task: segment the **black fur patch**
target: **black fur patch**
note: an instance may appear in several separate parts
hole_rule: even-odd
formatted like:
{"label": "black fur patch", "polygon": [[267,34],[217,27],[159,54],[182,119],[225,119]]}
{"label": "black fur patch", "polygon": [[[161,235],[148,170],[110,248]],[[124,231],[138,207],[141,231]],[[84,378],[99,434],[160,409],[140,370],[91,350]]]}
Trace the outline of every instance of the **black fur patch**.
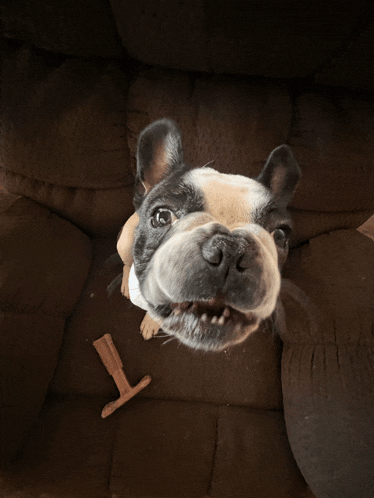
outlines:
{"label": "black fur patch", "polygon": [[136,230],[133,251],[134,259],[136,263],[136,271],[139,281],[142,281],[142,275],[148,263],[155,251],[161,244],[170,230],[170,226],[154,229],[151,224],[151,220],[154,213],[157,209],[162,207],[170,209],[179,218],[194,212],[200,212],[205,210],[204,199],[203,193],[193,185],[184,180],[184,176],[191,168],[186,166],[185,171],[179,171],[171,175],[156,185],[145,198],[135,201],[138,206],[138,213],[140,221]]}

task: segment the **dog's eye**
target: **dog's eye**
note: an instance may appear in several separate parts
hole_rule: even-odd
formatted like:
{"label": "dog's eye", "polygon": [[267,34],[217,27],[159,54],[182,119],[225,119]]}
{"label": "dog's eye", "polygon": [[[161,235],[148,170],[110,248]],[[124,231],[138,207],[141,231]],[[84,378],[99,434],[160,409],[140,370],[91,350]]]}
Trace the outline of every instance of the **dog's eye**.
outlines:
{"label": "dog's eye", "polygon": [[288,243],[288,239],[291,231],[289,227],[282,226],[274,230],[272,234],[273,236],[274,242],[282,249],[287,247]]}
{"label": "dog's eye", "polygon": [[170,210],[165,208],[159,208],[154,214],[151,220],[152,226],[155,228],[165,227],[165,226],[169,225],[174,222],[177,218],[174,213]]}

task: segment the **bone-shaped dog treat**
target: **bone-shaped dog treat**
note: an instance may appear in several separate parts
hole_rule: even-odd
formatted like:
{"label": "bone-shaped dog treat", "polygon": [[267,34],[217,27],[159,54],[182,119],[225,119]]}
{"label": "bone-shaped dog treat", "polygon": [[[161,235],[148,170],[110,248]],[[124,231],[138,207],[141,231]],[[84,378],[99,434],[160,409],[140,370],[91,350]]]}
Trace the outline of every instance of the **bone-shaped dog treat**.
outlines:
{"label": "bone-shaped dog treat", "polygon": [[[119,236],[117,244],[117,251],[122,260],[124,265],[123,270],[123,274],[121,288],[121,292],[126,298],[130,299],[129,282],[129,278],[131,267],[133,263],[132,252],[132,248],[135,230],[139,220],[137,213],[134,213],[126,222]],[[158,333],[161,325],[160,323],[152,319],[147,312],[140,326],[141,333],[144,339],[148,340]]]}
{"label": "bone-shaped dog treat", "polygon": [[151,377],[148,375],[143,378],[135,387],[131,387],[127,379],[123,370],[123,365],[117,350],[114,345],[110,334],[105,334],[104,336],[94,342],[93,344],[100,356],[108,372],[113,378],[117,386],[121,396],[116,400],[109,403],[105,406],[102,412],[102,418],[106,418],[108,416],[143,389],[151,382]]}

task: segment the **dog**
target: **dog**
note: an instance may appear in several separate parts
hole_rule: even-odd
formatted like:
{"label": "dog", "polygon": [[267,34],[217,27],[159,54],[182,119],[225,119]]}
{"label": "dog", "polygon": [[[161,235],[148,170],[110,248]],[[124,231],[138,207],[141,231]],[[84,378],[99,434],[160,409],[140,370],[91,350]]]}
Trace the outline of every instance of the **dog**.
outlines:
{"label": "dog", "polygon": [[259,176],[255,179],[233,174],[223,174],[210,167],[192,167],[184,162],[181,134],[175,122],[167,118],[152,123],[141,132],[138,141],[134,203],[139,220],[134,235],[132,250],[133,264],[129,278],[130,298],[133,303],[147,310],[156,325],[150,325],[150,329],[157,332],[160,325],[165,333],[175,337],[187,346],[204,351],[219,351],[242,342],[259,327],[260,323],[271,316],[276,308],[281,282],[281,269],[287,257],[292,225],[287,209],[300,178],[300,169],[289,147],[283,144],[271,152]]}

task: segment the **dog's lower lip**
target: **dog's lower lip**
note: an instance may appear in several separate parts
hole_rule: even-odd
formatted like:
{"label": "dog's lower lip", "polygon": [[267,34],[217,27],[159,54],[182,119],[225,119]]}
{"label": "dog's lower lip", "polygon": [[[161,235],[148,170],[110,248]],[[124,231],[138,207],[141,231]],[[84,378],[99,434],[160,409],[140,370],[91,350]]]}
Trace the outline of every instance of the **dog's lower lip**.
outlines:
{"label": "dog's lower lip", "polygon": [[186,313],[191,313],[197,316],[201,324],[206,326],[213,325],[223,326],[228,324],[228,320],[234,324],[236,328],[242,326],[246,320],[250,321],[254,318],[252,313],[243,313],[214,298],[211,299],[206,301],[203,301],[172,303],[170,304],[171,312],[170,316],[178,317]]}

